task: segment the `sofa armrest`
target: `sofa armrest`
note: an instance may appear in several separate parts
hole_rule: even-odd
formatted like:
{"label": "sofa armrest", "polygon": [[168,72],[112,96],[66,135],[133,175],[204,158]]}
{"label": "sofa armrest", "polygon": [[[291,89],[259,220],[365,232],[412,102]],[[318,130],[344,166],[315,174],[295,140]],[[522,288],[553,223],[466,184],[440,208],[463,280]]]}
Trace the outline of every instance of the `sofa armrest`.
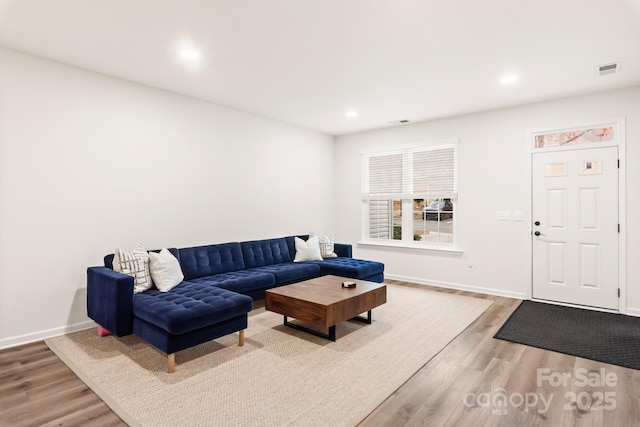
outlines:
{"label": "sofa armrest", "polygon": [[352,244],[334,243],[334,253],[340,257],[346,257],[351,258],[352,256]]}
{"label": "sofa armrest", "polygon": [[88,267],[87,272],[87,306],[88,316],[113,334],[119,336],[130,335],[133,331],[133,293],[134,281],[133,277],[117,272],[105,267]]}

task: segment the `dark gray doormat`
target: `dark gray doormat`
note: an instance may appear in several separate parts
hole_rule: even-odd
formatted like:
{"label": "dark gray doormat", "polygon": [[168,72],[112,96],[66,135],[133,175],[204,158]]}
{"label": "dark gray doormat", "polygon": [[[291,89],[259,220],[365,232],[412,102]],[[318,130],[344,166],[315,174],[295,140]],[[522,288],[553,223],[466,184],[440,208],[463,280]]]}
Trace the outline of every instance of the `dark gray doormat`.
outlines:
{"label": "dark gray doormat", "polygon": [[600,312],[529,301],[523,301],[507,320],[494,337],[499,339],[620,366],[640,370],[640,318],[617,314]]}

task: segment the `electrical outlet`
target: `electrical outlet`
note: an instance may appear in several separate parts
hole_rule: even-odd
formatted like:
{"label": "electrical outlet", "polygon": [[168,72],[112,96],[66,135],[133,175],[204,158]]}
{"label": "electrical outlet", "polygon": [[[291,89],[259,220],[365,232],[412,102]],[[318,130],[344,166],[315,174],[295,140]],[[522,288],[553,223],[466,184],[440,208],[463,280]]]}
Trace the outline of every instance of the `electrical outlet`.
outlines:
{"label": "electrical outlet", "polygon": [[504,221],[509,221],[511,218],[510,211],[497,211],[497,220]]}

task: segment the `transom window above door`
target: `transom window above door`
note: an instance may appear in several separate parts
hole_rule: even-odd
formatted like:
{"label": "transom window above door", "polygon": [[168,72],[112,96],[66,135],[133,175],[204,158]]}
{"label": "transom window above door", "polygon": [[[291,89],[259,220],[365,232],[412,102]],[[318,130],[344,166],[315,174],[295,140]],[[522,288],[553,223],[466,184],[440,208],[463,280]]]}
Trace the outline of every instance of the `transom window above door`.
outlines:
{"label": "transom window above door", "polygon": [[615,140],[616,136],[616,127],[612,124],[605,125],[564,130],[534,134],[534,148],[538,149],[543,148],[556,147],[583,144],[610,142]]}

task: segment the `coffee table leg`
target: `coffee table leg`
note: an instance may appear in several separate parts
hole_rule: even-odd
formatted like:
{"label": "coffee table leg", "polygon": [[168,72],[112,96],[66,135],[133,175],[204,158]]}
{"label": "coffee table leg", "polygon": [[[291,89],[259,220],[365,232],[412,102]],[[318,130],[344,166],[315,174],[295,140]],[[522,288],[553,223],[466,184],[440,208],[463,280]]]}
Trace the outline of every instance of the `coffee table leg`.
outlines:
{"label": "coffee table leg", "polygon": [[288,322],[288,316],[284,316],[284,325],[290,327],[294,329],[300,330],[313,335],[330,340],[336,342],[336,332],[335,334],[336,329],[335,325],[328,328],[328,333],[326,334],[304,326]]}
{"label": "coffee table leg", "polygon": [[357,316],[351,319],[352,320],[369,324],[373,323],[372,322],[372,312],[370,309],[367,313],[367,317],[359,316]]}
{"label": "coffee table leg", "polygon": [[[319,337],[331,340],[332,341],[336,341],[335,325],[330,327],[327,334],[318,331],[301,325],[295,324],[288,322],[288,316],[284,316],[284,325],[290,327],[294,329],[300,330]],[[356,321],[368,324],[372,324],[372,311],[368,310],[366,317],[362,316],[358,316],[354,317],[350,320]]]}

